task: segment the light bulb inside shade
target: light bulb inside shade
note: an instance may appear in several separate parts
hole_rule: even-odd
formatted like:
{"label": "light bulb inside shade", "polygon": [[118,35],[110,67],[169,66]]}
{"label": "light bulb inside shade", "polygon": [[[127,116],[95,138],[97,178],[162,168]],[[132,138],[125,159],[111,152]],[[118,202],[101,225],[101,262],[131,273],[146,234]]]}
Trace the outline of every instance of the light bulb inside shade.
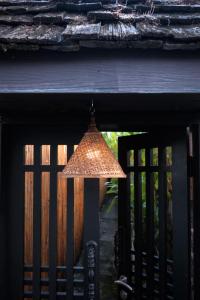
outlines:
{"label": "light bulb inside shade", "polygon": [[100,154],[100,151],[98,150],[88,150],[88,152],[86,154],[87,158],[92,160],[98,158]]}

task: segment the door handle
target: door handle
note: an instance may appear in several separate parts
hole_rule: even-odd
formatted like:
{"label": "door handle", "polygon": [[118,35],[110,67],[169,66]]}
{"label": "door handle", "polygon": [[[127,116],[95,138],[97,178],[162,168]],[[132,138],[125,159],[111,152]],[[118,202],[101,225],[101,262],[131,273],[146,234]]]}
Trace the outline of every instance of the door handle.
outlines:
{"label": "door handle", "polygon": [[133,292],[133,288],[127,283],[127,277],[123,275],[121,275],[119,279],[113,282],[116,284],[120,286],[120,287],[125,289],[125,291],[130,292],[128,293]]}

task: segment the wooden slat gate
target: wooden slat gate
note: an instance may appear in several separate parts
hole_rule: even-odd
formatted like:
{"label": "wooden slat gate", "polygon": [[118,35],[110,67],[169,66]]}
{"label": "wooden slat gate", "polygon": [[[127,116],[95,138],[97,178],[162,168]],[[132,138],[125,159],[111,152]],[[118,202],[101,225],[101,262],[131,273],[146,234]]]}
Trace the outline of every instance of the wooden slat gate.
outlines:
{"label": "wooden slat gate", "polygon": [[124,170],[128,174],[127,179],[119,179],[119,225],[117,239],[117,264],[119,277],[122,276],[127,278],[127,282],[133,289],[132,293],[127,290],[119,289],[119,299],[165,299],[186,300],[190,299],[190,251],[189,214],[187,157],[187,136],[185,128],[173,128],[159,131],[159,127],[155,133],[148,133],[124,137],[119,137],[119,160]]}
{"label": "wooden slat gate", "polygon": [[78,144],[81,137],[79,129],[72,131],[70,127],[60,126],[30,126],[24,127],[17,126],[6,129],[6,159],[4,163],[6,171],[6,180],[7,222],[8,226],[7,233],[7,286],[6,299],[18,300],[27,299],[41,300],[46,299],[64,299],[68,300],[77,299],[99,300],[98,276],[99,270],[99,235],[98,202],[99,192],[97,179],[84,180],[63,179],[60,174],[67,160],[74,150],[74,145]]}

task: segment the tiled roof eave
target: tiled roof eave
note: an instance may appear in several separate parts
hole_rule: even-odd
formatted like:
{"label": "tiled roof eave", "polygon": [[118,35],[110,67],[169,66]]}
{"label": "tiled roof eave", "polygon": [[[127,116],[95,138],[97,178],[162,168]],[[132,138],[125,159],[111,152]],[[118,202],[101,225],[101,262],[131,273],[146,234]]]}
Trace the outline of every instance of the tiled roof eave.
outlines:
{"label": "tiled roof eave", "polygon": [[180,5],[174,3],[177,1],[156,0],[153,11],[147,4],[145,0],[127,0],[126,5],[117,3],[112,0],[105,0],[101,1],[97,0],[79,1],[57,1],[53,0],[49,1],[15,0],[0,0],[0,50],[4,51],[9,50],[35,50],[46,49],[56,51],[78,51],[83,48],[105,48],[112,49],[123,48],[177,50],[195,50],[200,49],[200,1],[193,0],[194,5]]}

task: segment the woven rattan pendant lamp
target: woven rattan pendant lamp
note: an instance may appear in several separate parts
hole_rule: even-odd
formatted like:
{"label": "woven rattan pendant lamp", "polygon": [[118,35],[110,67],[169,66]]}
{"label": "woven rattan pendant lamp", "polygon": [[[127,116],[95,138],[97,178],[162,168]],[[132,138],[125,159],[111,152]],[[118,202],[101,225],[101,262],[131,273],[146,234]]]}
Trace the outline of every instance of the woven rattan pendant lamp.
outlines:
{"label": "woven rattan pendant lamp", "polygon": [[78,146],[73,154],[69,160],[63,171],[64,177],[74,177],[97,178],[125,178],[126,176],[111,150],[110,150],[103,137],[96,127],[94,115],[94,109],[92,103],[91,114],[91,121],[88,130],[84,135]]}

